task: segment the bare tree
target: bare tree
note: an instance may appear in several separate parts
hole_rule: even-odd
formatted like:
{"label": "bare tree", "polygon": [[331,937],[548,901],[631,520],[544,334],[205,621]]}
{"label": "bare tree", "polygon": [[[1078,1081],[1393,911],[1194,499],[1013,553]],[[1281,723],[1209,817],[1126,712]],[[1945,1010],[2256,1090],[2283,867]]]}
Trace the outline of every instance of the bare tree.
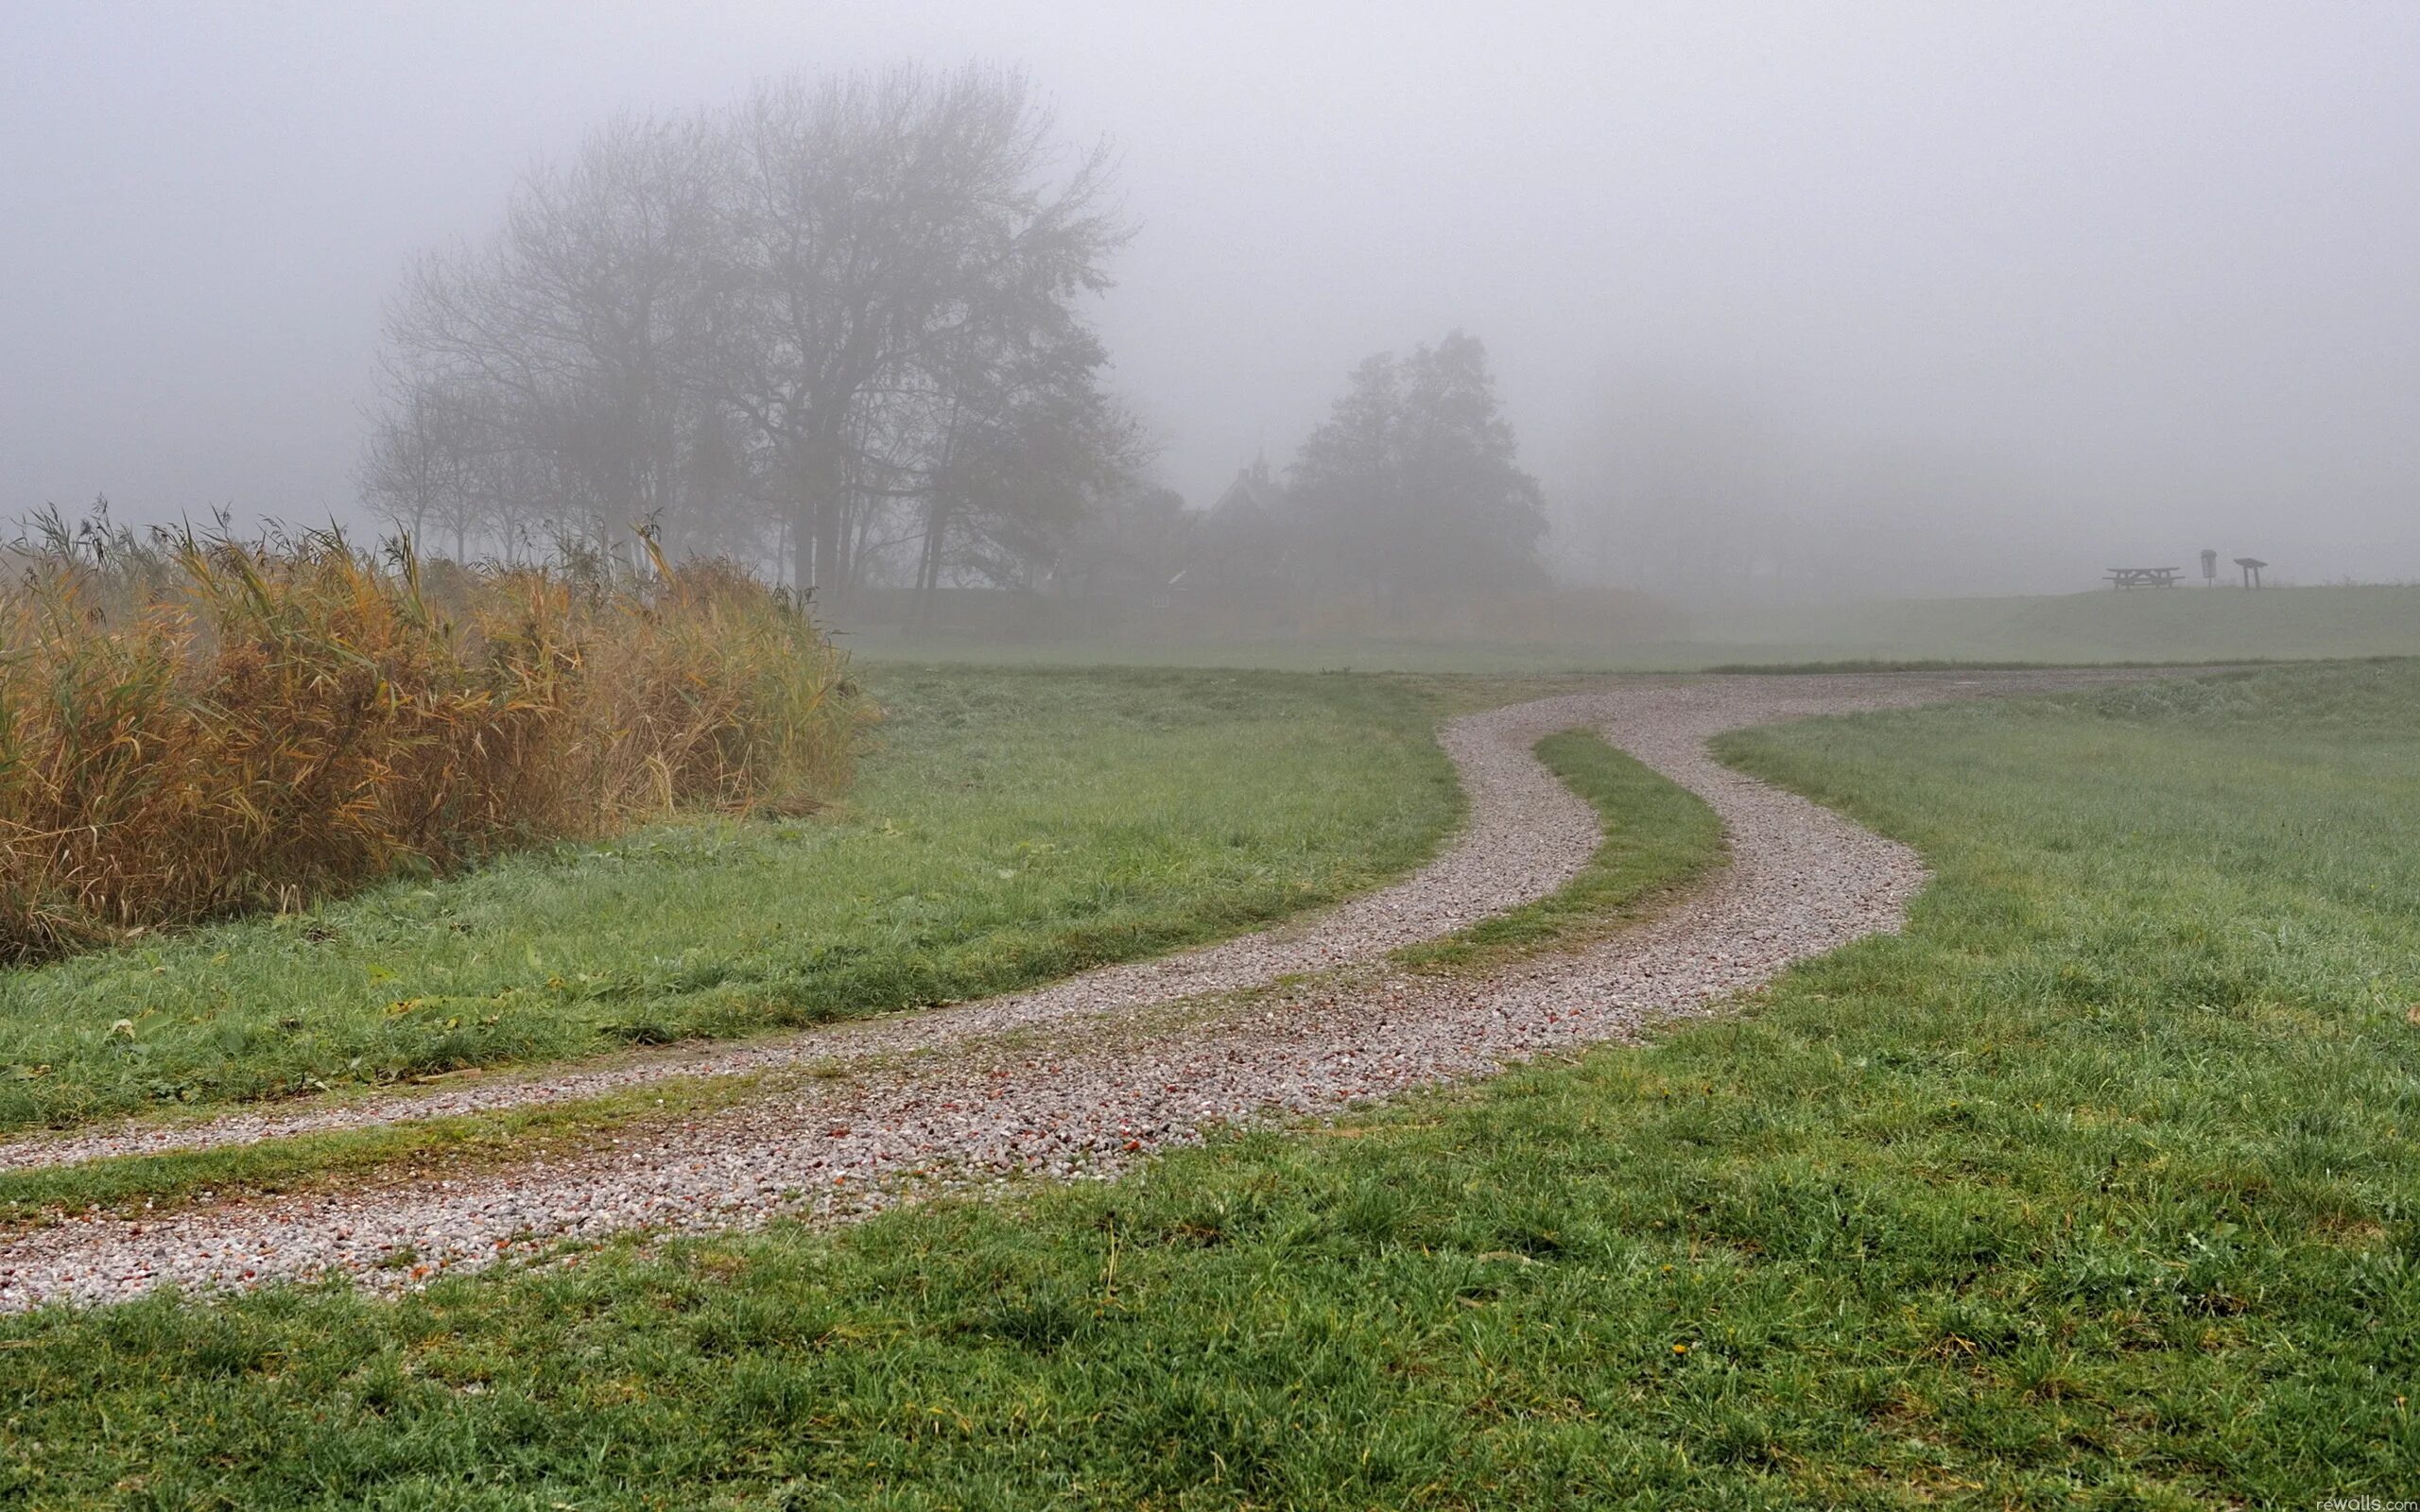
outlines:
{"label": "bare tree", "polygon": [[376,417],[356,474],[358,488],[377,515],[415,542],[427,543],[433,536],[450,538],[458,559],[467,555],[469,540],[487,524],[485,490],[481,486],[481,463],[486,446],[478,398],[440,375],[390,369],[381,376],[388,402]]}
{"label": "bare tree", "polygon": [[[437,499],[483,500],[478,521],[501,545],[571,529],[602,547],[614,532],[646,521],[673,548],[782,559],[800,587],[844,587],[873,571],[936,583],[954,571],[994,579],[1047,574],[1043,558],[1129,458],[1132,432],[1097,385],[1106,357],[1079,303],[1107,284],[1106,259],[1126,236],[1111,207],[1105,150],[1065,150],[1020,75],[976,69],[941,75],[907,70],[769,84],[735,111],[674,122],[620,119],[594,136],[567,165],[527,174],[490,243],[422,259],[389,311],[390,381],[362,485],[385,511],[424,530]],[[437,395],[478,424],[441,424]]]}
{"label": "bare tree", "polygon": [[1092,331],[1049,301],[1025,310],[1006,303],[934,346],[925,365],[935,421],[925,431],[926,453],[914,470],[924,475],[916,587],[929,594],[950,576],[1030,588],[1049,579],[1074,534],[1098,518],[1104,501],[1130,492],[1149,455],[1138,424],[1098,384],[1105,354]]}
{"label": "bare tree", "polygon": [[947,434],[977,360],[1059,343],[1083,328],[1073,300],[1106,286],[1105,258],[1126,236],[1108,203],[1108,157],[1097,147],[1064,168],[1049,114],[1033,103],[1022,76],[971,68],[943,77],[907,67],[875,77],[788,80],[758,92],[733,129],[739,150],[736,238],[748,310],[729,327],[726,394],[766,438],[789,517],[794,581],[846,586],[863,510],[931,489],[934,427]]}
{"label": "bare tree", "polygon": [[[699,376],[717,311],[706,240],[716,233],[714,142],[702,126],[624,119],[594,135],[568,165],[527,173],[508,206],[504,228],[486,247],[424,257],[389,314],[390,360],[413,374],[409,387],[479,395],[494,420],[486,442],[493,451],[540,454],[554,498],[523,502],[513,513],[563,524],[580,521],[599,541],[640,520],[677,520],[683,507],[684,466],[697,422]],[[526,486],[533,469],[509,469]]]}

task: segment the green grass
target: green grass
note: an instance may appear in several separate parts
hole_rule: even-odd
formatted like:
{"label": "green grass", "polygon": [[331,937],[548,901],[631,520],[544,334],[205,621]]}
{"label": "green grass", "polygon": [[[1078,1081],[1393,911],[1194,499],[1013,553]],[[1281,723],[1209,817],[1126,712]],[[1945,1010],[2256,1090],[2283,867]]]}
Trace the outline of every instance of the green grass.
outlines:
{"label": "green grass", "polygon": [[1238,639],[1187,642],[1144,635],[1040,638],[899,637],[878,632],[851,640],[856,655],[869,661],[936,659],[1009,664],[1200,666],[1498,675],[1561,671],[1685,671],[1840,663],[1848,668],[2201,663],[2420,656],[2420,586],[2360,585],[2238,591],[2225,588],[1868,602],[1823,606],[1679,605],[1666,632],[1602,641],[1514,642],[1470,639]]}
{"label": "green grass", "polygon": [[942,663],[1031,667],[1251,668],[1296,672],[1387,673],[1456,677],[1504,677],[1541,673],[1685,670],[1703,664],[1694,654],[1666,655],[1661,644],[1606,645],[1554,642],[1500,642],[1445,639],[1309,637],[1184,640],[1132,636],[993,638],[937,634],[911,638],[852,638],[853,655],[866,667]]}
{"label": "green grass", "polygon": [[1602,936],[1635,919],[1720,859],[1724,846],[1721,823],[1705,802],[1586,730],[1568,730],[1546,737],[1534,748],[1547,768],[1599,811],[1604,838],[1582,871],[1562,888],[1536,902],[1495,916],[1445,939],[1403,948],[1395,958],[1412,966],[1474,970],[1512,960],[1542,949],[1567,946]]}
{"label": "green grass", "polygon": [[1417,864],[1453,822],[1460,799],[1431,729],[1446,699],[1407,681],[1253,674],[893,669],[871,679],[891,715],[841,811],[797,821],[667,825],[613,842],[513,855],[455,881],[385,886],[295,917],[251,920],[0,976],[0,1129],[365,1085],[464,1067],[544,1061],[690,1037],[735,1035],[987,994],[1236,931],[1365,887]]}
{"label": "green grass", "polygon": [[2122,593],[2100,590],[2071,594],[1879,602],[1739,613],[1720,622],[1701,614],[1694,631],[1701,639],[1734,643],[1736,653],[1717,659],[1726,662],[1943,660],[1968,662],[2195,662],[2420,655],[2420,586],[2357,585],[2261,590],[2187,588]]}
{"label": "green grass", "polygon": [[1160,1160],[1128,1181],[896,1214],[831,1239],[786,1228],[746,1239],[622,1245],[570,1270],[453,1281],[391,1305],[327,1287],[202,1307],[167,1300],[0,1324],[0,1492],[36,1505],[1184,1507],[2317,1504],[2324,1496],[2410,1496],[2420,1457],[2420,670],[2384,666],[2284,672],[2012,705],[1969,705],[1789,727],[1733,738],[1730,753],[1923,847],[1938,871],[1903,936],[1871,940],[1790,974],[1740,1016],[1364,1115],[1322,1134],[1254,1134]]}
{"label": "green grass", "polygon": [[[2089,663],[2028,661],[1963,661],[1927,659],[1887,659],[1869,658],[1827,661],[1789,661],[1767,662],[1733,662],[1717,664],[1704,669],[1712,673],[1746,675],[1803,675],[1806,676],[1912,672],[1958,673],[1962,672],[2042,670],[2097,665]],[[2276,659],[2238,659],[2218,662],[2168,662],[2160,664],[2170,667],[2240,667]]]}

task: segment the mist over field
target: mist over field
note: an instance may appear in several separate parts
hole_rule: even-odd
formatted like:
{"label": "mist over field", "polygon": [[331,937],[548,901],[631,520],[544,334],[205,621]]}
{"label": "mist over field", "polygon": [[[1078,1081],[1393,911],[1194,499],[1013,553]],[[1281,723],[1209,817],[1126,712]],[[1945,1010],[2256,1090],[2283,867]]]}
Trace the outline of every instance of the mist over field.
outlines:
{"label": "mist over field", "polygon": [[1204,1508],[2419,1506],[2420,1142],[2420,4],[2412,0],[7,0],[0,39],[0,1493],[8,1506]]}
{"label": "mist over field", "polygon": [[[725,5],[20,7],[1,69],[0,513],[108,498],[122,522],[205,513],[375,523],[364,455],[394,401],[395,316],[419,257],[487,245],[530,174],[562,168],[614,122],[724,120],[770,81],[871,77],[902,64],[1017,72],[1048,129],[1035,181],[1059,182],[1102,143],[1100,275],[1067,301],[1103,359],[1084,379],[1115,412],[1122,481],[1093,503],[1207,511],[1257,459],[1282,494],[1366,358],[1478,342],[1539,534],[1511,541],[1561,583],[1634,588],[1685,605],[2085,591],[2111,566],[2256,556],[2295,583],[2420,579],[2420,133],[2411,129],[2420,12],[2399,4],[1956,7],[922,4]],[[1068,520],[923,547],[908,524],[870,530],[842,584],[819,568],[814,586],[1063,589],[1100,535]],[[684,542],[672,507],[666,541],[797,570],[771,494]],[[1132,592],[1203,567],[1119,538]],[[1316,595],[1342,571],[1305,546],[1288,569]],[[637,506],[605,497],[578,506],[618,528]],[[1388,593],[1436,590],[1408,566]]]}

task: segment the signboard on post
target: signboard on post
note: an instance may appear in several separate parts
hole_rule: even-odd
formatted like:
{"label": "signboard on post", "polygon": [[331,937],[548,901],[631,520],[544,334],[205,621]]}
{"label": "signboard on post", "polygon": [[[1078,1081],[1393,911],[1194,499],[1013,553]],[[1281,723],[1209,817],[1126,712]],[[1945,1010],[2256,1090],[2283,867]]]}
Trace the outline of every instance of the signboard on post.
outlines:
{"label": "signboard on post", "polygon": [[2215,580],[2218,557],[2217,551],[2212,549],[2203,549],[2200,554],[2203,575],[2207,585]]}

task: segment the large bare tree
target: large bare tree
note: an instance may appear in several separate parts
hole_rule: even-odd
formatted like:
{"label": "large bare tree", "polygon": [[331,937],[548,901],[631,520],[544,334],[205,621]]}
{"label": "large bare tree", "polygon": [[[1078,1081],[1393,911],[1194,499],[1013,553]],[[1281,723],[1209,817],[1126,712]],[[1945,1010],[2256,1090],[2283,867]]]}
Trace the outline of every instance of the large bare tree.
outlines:
{"label": "large bare tree", "polygon": [[[1080,513],[1103,474],[1132,458],[1132,429],[1098,385],[1105,355],[1081,308],[1126,233],[1114,209],[1105,150],[1066,148],[1021,75],[974,68],[944,74],[910,69],[769,83],[734,110],[670,122],[626,118],[596,133],[567,164],[527,174],[489,243],[422,259],[389,312],[389,401],[374,433],[363,486],[390,516],[425,530],[432,497],[506,488],[476,515],[499,540],[574,525],[600,536],[648,521],[676,548],[782,558],[800,587],[844,587],[876,568],[932,585],[947,573],[1029,577],[1063,533],[1041,522]],[[450,427],[436,395],[484,423]],[[463,482],[423,485],[430,472]]]}
{"label": "large bare tree", "polygon": [[[490,451],[534,454],[545,466],[504,470],[524,485],[543,474],[555,496],[501,502],[496,518],[521,529],[583,527],[607,536],[636,522],[676,515],[683,506],[683,457],[696,431],[698,382],[719,309],[708,240],[717,232],[715,137],[700,124],[622,119],[593,135],[567,165],[535,168],[517,186],[499,232],[483,246],[426,256],[415,265],[389,316],[389,362],[414,375],[406,387],[469,395],[492,420],[481,438]],[[413,419],[407,410],[389,417],[389,426]]]}
{"label": "large bare tree", "polygon": [[851,543],[863,510],[930,489],[935,435],[964,413],[966,388],[997,387],[996,369],[1036,350],[1080,347],[1087,380],[1104,359],[1074,307],[1076,297],[1106,286],[1106,258],[1125,236],[1108,202],[1107,157],[1099,147],[1069,158],[1021,75],[971,68],[943,76],[907,67],[880,75],[787,80],[760,90],[735,120],[735,286],[745,290],[746,312],[726,328],[725,393],[767,439],[786,507],[795,580],[841,587],[852,579]]}

